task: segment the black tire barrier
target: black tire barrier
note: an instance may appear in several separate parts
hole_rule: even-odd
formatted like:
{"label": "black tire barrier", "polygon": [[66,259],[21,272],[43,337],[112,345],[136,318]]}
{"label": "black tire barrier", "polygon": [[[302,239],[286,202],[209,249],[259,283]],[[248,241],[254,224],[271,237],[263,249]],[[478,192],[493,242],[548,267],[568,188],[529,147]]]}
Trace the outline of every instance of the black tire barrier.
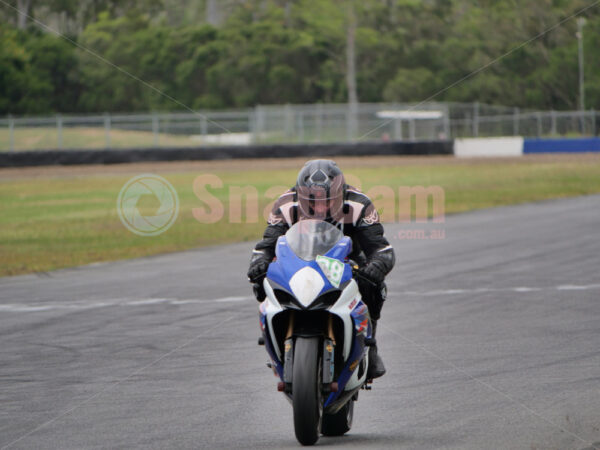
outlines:
{"label": "black tire barrier", "polygon": [[108,149],[104,150],[59,150],[0,152],[0,167],[18,167],[56,165],[110,164],[161,161],[180,161],[270,158],[311,157],[405,155],[453,155],[454,141],[416,141],[410,142],[363,143],[262,145],[177,148]]}

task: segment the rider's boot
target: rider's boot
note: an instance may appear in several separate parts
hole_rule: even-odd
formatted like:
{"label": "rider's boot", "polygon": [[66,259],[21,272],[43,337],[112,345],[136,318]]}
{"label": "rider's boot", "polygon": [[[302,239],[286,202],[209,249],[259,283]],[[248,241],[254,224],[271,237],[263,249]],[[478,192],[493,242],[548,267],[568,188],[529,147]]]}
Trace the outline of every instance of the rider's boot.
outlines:
{"label": "rider's boot", "polygon": [[[381,358],[378,354],[377,345],[375,345],[370,347],[369,354],[369,364],[367,374],[367,379],[372,379],[380,377],[384,375],[386,371],[384,364]],[[375,338],[376,336],[377,321],[372,321],[372,337]]]}

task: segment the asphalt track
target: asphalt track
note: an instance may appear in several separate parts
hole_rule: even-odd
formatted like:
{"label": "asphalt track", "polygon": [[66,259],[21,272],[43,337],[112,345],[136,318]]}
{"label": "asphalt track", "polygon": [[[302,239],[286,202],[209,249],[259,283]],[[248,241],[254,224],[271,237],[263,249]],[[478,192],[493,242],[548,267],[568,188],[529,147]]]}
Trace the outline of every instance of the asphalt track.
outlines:
{"label": "asphalt track", "polygon": [[[318,445],[367,448],[574,449],[600,447],[600,195],[480,211],[448,217],[444,224],[434,224],[446,232],[444,240],[400,239],[401,225],[387,226],[387,233],[398,253],[398,262],[388,281],[391,294],[383,312],[379,342],[389,372],[368,392],[363,391],[356,406],[354,427],[346,437],[321,439]],[[265,366],[266,354],[255,342],[258,335],[257,305],[244,278],[251,243],[246,243],[129,261],[89,266],[50,273],[0,279],[0,448],[30,449],[145,448],[296,448],[290,406],[276,390],[276,380]]]}

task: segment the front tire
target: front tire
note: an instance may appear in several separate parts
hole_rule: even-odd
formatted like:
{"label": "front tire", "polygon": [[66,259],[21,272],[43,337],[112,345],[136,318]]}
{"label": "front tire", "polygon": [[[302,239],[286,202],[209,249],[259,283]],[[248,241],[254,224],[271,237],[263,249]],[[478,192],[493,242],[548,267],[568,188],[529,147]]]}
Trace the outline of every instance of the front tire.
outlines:
{"label": "front tire", "polygon": [[354,404],[354,400],[349,400],[336,414],[324,414],[322,420],[322,433],[326,436],[340,436],[349,431],[352,425]]}
{"label": "front tire", "polygon": [[312,445],[316,443],[320,435],[322,407],[321,403],[319,369],[319,337],[306,338],[297,336],[294,348],[292,387],[292,399],[295,433],[298,441],[303,445]]}

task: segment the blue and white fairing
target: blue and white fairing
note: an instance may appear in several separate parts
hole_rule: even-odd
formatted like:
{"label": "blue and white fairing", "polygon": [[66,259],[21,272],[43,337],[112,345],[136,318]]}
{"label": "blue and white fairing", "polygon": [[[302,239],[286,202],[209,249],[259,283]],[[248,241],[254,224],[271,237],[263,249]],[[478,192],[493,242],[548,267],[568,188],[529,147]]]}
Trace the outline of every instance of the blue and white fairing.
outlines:
{"label": "blue and white fairing", "polygon": [[[364,383],[367,374],[364,366],[359,380],[358,370],[365,353],[364,338],[371,337],[371,326],[366,305],[362,302],[358,287],[352,276],[352,268],[346,259],[352,248],[351,240],[329,223],[313,220],[297,222],[284,236],[279,238],[276,247],[276,260],[270,264],[264,284],[267,296],[260,306],[260,324],[265,337],[265,347],[271,358],[275,370],[283,382],[283,373],[282,350],[278,346],[272,324],[274,316],[289,308],[300,310],[325,309],[342,319],[344,326],[343,368],[337,379],[339,390],[328,397],[325,403],[325,407],[335,401],[343,391],[355,389]],[[332,306],[324,306],[318,298],[330,291],[341,291],[338,299]],[[284,290],[295,300],[295,304],[282,306],[274,293],[274,289]]]}
{"label": "blue and white fairing", "polygon": [[[269,281],[291,294],[306,308],[310,308],[310,306],[317,297],[331,290],[336,290],[352,279],[352,269],[344,260],[351,250],[351,239],[345,236],[332,248],[323,255],[319,255],[313,260],[306,261],[296,255],[288,244],[286,235],[278,239],[276,247],[276,260],[270,264],[267,274]],[[339,268],[336,272],[327,266]],[[320,259],[323,257],[328,259]]]}

